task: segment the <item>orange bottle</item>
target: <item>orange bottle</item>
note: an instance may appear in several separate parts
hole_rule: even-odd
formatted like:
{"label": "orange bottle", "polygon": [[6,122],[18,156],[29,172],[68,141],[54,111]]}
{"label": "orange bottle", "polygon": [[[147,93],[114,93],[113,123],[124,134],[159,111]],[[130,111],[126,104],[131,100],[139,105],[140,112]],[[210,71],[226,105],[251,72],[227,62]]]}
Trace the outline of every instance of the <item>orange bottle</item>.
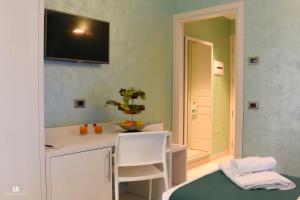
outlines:
{"label": "orange bottle", "polygon": [[87,135],[88,133],[88,124],[84,124],[84,126],[82,127],[80,127],[80,135]]}
{"label": "orange bottle", "polygon": [[95,123],[93,124],[94,128],[95,134],[101,134],[102,132],[102,126],[98,125]]}

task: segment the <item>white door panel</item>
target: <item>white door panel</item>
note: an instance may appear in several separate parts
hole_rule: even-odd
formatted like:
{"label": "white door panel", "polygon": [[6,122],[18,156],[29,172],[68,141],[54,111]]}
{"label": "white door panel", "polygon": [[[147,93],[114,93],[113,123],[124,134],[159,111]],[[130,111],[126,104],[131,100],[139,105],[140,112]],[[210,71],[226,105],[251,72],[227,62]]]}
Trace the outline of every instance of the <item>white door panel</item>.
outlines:
{"label": "white door panel", "polygon": [[211,152],[212,146],[212,50],[212,46],[200,42],[190,41],[189,39],[188,46],[188,112],[188,146],[192,149],[204,151]]}
{"label": "white door panel", "polygon": [[196,93],[201,96],[211,97],[211,89],[200,89],[196,90]]}
{"label": "white door panel", "polygon": [[212,111],[210,107],[200,107],[197,109],[197,113],[200,115],[209,115],[210,116]]}
{"label": "white door panel", "polygon": [[192,99],[196,100],[194,102],[200,107],[210,107],[211,109],[212,105],[212,97],[204,97],[206,96],[202,97],[198,96],[198,97]]}
{"label": "white door panel", "polygon": [[192,143],[194,142],[195,144],[192,145],[200,145],[201,147],[201,149],[209,149],[211,145],[211,144],[208,140],[200,139],[195,139]]}
{"label": "white door panel", "polygon": [[195,130],[198,134],[195,134],[193,138],[202,139],[209,139],[211,138],[211,134],[209,134],[211,130],[211,124],[210,126],[211,118],[211,117],[207,115],[198,115],[197,117],[200,123],[192,123],[192,124],[191,128]]}

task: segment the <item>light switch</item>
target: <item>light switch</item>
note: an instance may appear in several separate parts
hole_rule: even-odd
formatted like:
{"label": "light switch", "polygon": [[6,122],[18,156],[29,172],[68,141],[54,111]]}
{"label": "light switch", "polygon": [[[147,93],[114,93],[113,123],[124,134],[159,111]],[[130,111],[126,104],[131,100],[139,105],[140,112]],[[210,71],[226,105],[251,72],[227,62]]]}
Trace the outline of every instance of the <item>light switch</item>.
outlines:
{"label": "light switch", "polygon": [[248,60],[248,64],[251,65],[259,65],[259,57],[257,56],[253,56],[255,57],[249,57]]}
{"label": "light switch", "polygon": [[86,104],[85,99],[75,99],[74,102],[74,108],[85,108],[86,106]]}

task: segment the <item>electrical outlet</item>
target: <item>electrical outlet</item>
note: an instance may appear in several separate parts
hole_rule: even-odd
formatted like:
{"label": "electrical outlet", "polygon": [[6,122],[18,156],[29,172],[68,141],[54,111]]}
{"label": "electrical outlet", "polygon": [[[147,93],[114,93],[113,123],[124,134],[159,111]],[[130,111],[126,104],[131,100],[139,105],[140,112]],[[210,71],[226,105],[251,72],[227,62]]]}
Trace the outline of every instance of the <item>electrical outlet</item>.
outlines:
{"label": "electrical outlet", "polygon": [[75,99],[74,102],[74,108],[85,108],[86,107],[86,103],[85,99]]}
{"label": "electrical outlet", "polygon": [[251,110],[258,110],[259,108],[259,102],[257,101],[248,101],[248,109]]}

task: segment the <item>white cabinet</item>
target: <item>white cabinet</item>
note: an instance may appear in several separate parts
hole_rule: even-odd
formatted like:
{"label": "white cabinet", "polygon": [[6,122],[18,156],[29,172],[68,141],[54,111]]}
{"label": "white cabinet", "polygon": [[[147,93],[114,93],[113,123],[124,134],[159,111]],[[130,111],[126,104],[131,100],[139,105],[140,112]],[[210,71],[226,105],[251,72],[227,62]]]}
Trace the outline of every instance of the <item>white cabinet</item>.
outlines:
{"label": "white cabinet", "polygon": [[98,149],[87,151],[47,158],[47,200],[112,200],[112,183],[111,152],[111,148],[104,148],[102,149]]}

